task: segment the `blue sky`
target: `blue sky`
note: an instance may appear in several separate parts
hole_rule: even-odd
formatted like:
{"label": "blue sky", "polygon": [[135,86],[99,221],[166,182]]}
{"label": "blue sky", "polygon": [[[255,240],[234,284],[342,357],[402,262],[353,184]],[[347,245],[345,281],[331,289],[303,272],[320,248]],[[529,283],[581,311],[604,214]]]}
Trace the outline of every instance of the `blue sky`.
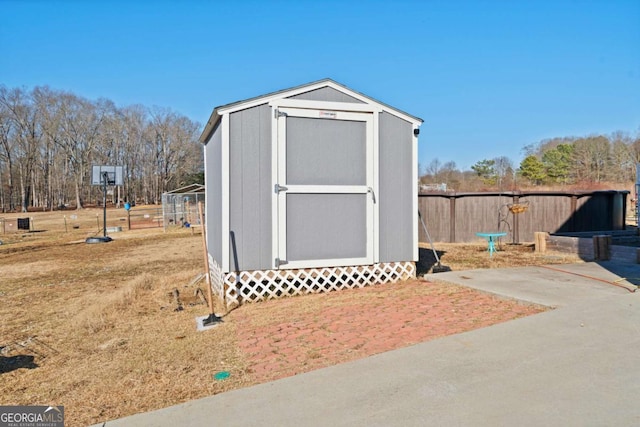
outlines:
{"label": "blue sky", "polygon": [[422,118],[419,161],[424,168],[436,157],[442,162],[453,161],[463,170],[480,160],[506,155],[519,165],[523,146],[556,136],[579,136],[623,130],[635,136],[640,130],[640,0],[580,1],[331,1],[161,1],[0,0],[0,83],[10,88],[46,85],[91,99],[106,97],[120,106],[135,104],[167,107],[204,124],[215,106],[298,85],[328,77],[390,105]]}

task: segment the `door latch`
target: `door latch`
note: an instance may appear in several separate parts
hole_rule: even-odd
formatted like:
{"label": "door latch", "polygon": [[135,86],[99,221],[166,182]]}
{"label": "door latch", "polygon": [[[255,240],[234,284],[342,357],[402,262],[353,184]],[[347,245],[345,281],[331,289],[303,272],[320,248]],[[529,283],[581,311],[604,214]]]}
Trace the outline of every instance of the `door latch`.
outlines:
{"label": "door latch", "polygon": [[372,200],[375,205],[376,203],[376,199],[375,194],[372,188],[373,187],[368,187],[367,193],[368,192],[369,194],[370,192],[372,196]]}

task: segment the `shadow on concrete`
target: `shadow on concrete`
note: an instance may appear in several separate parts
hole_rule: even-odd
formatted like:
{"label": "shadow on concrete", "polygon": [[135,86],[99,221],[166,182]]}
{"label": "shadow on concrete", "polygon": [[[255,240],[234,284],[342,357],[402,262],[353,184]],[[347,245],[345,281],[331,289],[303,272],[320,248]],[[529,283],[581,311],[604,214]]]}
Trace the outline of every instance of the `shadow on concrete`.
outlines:
{"label": "shadow on concrete", "polygon": [[611,260],[609,261],[595,261],[598,265],[619,277],[636,286],[640,288],[640,269],[638,265],[633,263],[616,261],[617,260]]}

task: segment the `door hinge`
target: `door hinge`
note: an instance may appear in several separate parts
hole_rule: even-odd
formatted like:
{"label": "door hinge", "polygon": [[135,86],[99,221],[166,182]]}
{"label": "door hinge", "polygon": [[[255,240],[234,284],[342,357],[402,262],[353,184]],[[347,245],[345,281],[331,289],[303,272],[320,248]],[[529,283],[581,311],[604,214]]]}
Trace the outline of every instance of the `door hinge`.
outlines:
{"label": "door hinge", "polygon": [[276,118],[276,119],[280,117],[287,117],[287,115],[286,113],[281,111],[278,109],[274,109],[274,118]]}
{"label": "door hinge", "polygon": [[279,258],[275,258],[274,260],[275,268],[279,268],[282,265],[288,264],[288,261],[284,260],[282,260]]}
{"label": "door hinge", "polygon": [[277,194],[282,191],[287,191],[288,189],[288,188],[284,186],[280,186],[279,184],[275,184],[274,187],[274,192]]}

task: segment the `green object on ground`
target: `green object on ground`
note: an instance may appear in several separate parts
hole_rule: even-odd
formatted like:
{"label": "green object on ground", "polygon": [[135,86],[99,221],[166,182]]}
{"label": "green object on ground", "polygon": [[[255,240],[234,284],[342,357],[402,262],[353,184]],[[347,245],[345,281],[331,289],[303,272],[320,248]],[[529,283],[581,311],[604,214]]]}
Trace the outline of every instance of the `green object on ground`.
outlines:
{"label": "green object on ground", "polygon": [[222,380],[227,379],[230,375],[231,374],[227,371],[221,371],[214,374],[214,379],[217,380]]}

